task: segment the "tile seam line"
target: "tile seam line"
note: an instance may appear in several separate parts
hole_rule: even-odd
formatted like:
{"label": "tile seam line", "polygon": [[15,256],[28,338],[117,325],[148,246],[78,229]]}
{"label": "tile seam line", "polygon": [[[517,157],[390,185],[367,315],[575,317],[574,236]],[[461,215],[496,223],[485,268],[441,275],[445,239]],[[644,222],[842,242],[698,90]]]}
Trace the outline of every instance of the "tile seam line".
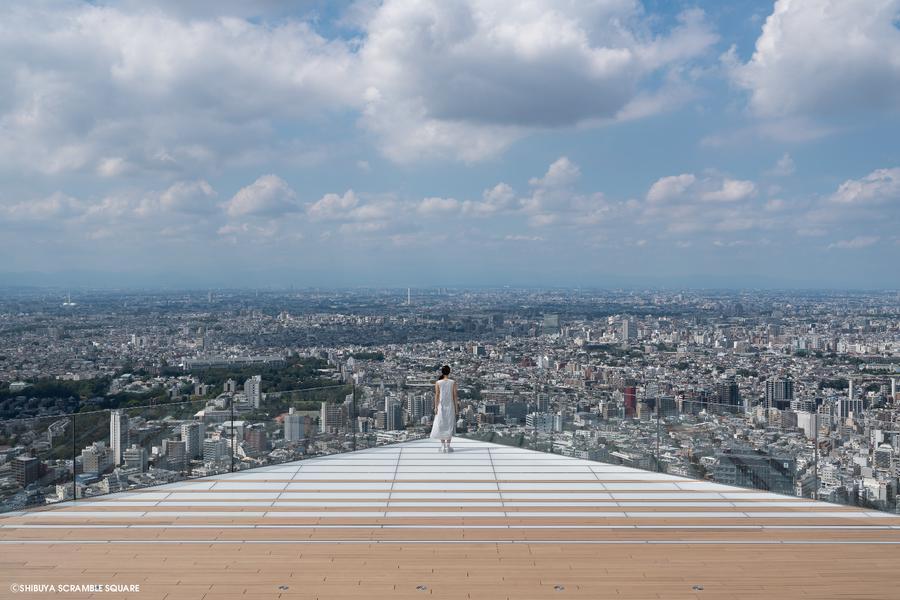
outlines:
{"label": "tile seam line", "polygon": [[423,540],[415,539],[393,540],[351,539],[312,540],[285,540],[281,539],[261,540],[228,540],[214,539],[200,540],[192,539],[164,540],[156,538],[133,540],[73,540],[69,539],[49,540],[0,540],[0,545],[45,545],[102,544],[114,545],[137,544],[200,544],[211,545],[216,544],[257,545],[261,544],[286,545],[386,545],[406,544],[427,545],[464,544],[551,545],[729,545],[900,545],[900,541],[868,540],[706,540],[677,539],[665,540],[554,540],[550,539],[528,540],[505,539],[483,540]]}

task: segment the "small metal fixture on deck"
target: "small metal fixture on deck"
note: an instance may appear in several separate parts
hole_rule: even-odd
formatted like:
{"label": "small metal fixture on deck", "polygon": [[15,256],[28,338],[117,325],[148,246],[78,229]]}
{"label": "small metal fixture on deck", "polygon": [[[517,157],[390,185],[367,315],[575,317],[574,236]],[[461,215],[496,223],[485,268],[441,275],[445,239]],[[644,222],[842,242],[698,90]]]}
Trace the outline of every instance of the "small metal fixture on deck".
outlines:
{"label": "small metal fixture on deck", "polygon": [[289,588],[289,586],[287,585],[279,585],[278,588],[280,590],[288,590]]}
{"label": "small metal fixture on deck", "polygon": [[416,588],[419,591],[425,591],[428,589],[427,585],[421,584],[419,585],[417,585]]}
{"label": "small metal fixture on deck", "polygon": [[692,586],[692,590],[699,591],[700,591],[704,590],[704,586],[699,584],[697,584]]}
{"label": "small metal fixture on deck", "polygon": [[559,592],[566,590],[564,589],[566,588],[562,585],[556,584],[558,585],[554,585],[554,591]]}

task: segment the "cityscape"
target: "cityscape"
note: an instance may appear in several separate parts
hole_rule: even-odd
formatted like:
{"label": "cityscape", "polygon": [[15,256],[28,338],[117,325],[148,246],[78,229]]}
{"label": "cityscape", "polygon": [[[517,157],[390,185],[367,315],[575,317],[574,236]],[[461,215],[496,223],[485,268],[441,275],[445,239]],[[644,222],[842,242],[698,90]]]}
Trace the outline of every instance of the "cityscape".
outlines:
{"label": "cityscape", "polygon": [[268,291],[17,293],[3,297],[0,339],[0,377],[4,382],[0,479],[5,511],[87,497],[425,437],[431,428],[434,381],[441,364],[450,364],[461,388],[457,435],[581,458],[796,496],[896,512],[900,453],[900,319],[900,295],[895,292],[836,292],[465,289],[421,289]]}
{"label": "cityscape", "polygon": [[139,600],[654,600],[900,600],[900,106],[900,0],[6,0],[0,6],[0,599]]}

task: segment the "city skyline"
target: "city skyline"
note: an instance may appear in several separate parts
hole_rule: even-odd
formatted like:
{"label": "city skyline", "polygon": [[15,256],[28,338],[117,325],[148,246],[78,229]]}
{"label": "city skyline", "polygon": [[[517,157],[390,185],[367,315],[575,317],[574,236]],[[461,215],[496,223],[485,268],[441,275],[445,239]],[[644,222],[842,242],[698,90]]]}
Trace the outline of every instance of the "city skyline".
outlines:
{"label": "city skyline", "polygon": [[0,98],[0,174],[0,250],[6,258],[2,273],[10,284],[118,287],[173,287],[514,285],[608,287],[898,288],[900,155],[896,145],[900,72],[890,60],[900,47],[900,2],[762,3],[750,6],[703,2],[496,3],[374,2],[216,3],[216,7],[185,8],[174,3],[60,1],[6,4],[0,11],[1,71],[12,84]]}

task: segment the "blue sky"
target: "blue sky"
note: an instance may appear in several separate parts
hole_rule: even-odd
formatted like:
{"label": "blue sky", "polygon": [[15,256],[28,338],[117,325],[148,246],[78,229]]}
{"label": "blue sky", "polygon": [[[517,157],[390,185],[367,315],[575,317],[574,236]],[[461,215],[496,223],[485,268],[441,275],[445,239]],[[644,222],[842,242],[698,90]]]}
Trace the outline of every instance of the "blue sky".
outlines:
{"label": "blue sky", "polygon": [[900,61],[900,0],[841,0],[757,2],[678,2],[618,0],[274,2],[181,3],[173,0],[88,2],[4,2],[0,15],[0,148],[0,253],[8,282],[125,285],[513,285],[803,287],[900,287]]}

